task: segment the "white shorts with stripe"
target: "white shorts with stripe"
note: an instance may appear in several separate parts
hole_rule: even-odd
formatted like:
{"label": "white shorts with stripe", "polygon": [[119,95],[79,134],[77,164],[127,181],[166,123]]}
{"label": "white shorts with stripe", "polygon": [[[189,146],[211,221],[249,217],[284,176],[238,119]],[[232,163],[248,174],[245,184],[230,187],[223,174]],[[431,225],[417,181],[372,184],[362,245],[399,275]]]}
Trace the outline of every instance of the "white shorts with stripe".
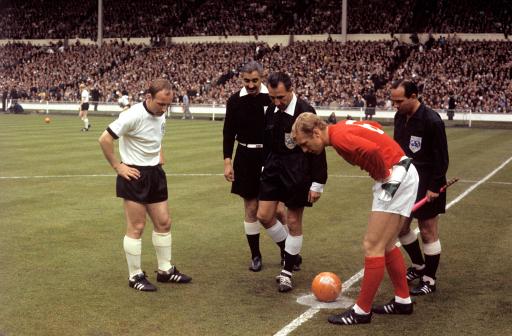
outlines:
{"label": "white shorts with stripe", "polygon": [[411,164],[404,179],[395,194],[391,201],[387,202],[383,201],[378,198],[382,190],[381,186],[383,182],[376,182],[373,187],[373,196],[372,211],[379,211],[399,214],[403,216],[409,217],[415,202],[418,189],[419,177],[416,169],[413,164]]}

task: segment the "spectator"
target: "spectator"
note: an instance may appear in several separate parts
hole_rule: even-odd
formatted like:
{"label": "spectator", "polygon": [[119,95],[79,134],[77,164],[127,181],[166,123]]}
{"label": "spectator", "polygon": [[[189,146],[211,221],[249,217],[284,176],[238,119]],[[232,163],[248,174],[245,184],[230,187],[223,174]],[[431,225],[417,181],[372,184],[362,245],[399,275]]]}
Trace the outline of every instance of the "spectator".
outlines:
{"label": "spectator", "polygon": [[190,111],[190,100],[187,92],[185,90],[183,97],[182,96],[183,110],[183,115],[182,119],[193,119],[193,117]]}
{"label": "spectator", "polygon": [[96,83],[91,91],[91,103],[92,103],[94,107],[94,111],[97,111],[97,107],[100,100],[101,94],[97,86]]}
{"label": "spectator", "polygon": [[456,107],[456,100],[452,91],[450,94],[448,102],[448,108],[447,115],[449,120],[453,120]]}
{"label": "spectator", "polygon": [[364,97],[365,105],[365,120],[372,120],[372,119],[375,114],[376,107],[377,103],[377,99],[374,93],[373,89],[370,89]]}
{"label": "spectator", "polygon": [[337,122],[337,121],[336,117],[335,112],[332,112],[328,118],[327,121],[328,124],[336,124]]}

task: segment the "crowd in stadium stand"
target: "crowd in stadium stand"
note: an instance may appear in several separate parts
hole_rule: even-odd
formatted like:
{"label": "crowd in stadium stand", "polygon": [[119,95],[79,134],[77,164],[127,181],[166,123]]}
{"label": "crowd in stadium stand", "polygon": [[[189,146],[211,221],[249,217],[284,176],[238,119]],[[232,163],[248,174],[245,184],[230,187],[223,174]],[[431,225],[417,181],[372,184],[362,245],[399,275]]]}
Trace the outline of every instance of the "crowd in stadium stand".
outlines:
{"label": "crowd in stadium stand", "polygon": [[[41,100],[76,100],[78,83],[90,81],[98,81],[120,65],[136,55],[144,47],[140,46],[127,46],[113,42],[101,48],[81,45],[65,46],[61,44],[49,46],[37,47],[24,44],[8,44],[0,49],[1,61],[0,59],[1,80],[3,85],[15,90],[16,96],[22,99]],[[105,85],[102,90],[107,90],[109,86]]]}
{"label": "crowd in stadium stand", "polygon": [[382,42],[297,42],[285,47],[251,43],[181,44],[157,48],[119,43],[106,44],[100,48],[95,46],[57,44],[49,47],[40,47],[23,44],[9,44],[0,48],[0,81],[3,91],[14,92],[14,98],[29,100],[76,101],[79,83],[85,83],[101,92],[101,101],[116,102],[122,91],[127,91],[135,102],[142,97],[142,92],[151,78],[163,77],[171,79],[179,96],[187,92],[194,104],[224,104],[231,93],[239,89],[238,71],[243,64],[254,58],[262,62],[268,71],[283,70],[291,74],[295,82],[296,92],[315,106],[346,107],[363,107],[366,94],[374,91],[379,108],[391,108],[388,99],[390,85],[393,79],[404,77],[418,79],[426,103],[435,108],[445,109],[450,95],[455,98],[459,109],[471,109],[476,112],[512,112],[512,49],[509,42],[476,42],[460,41],[453,37],[448,39],[430,40],[423,44],[401,44],[398,40]]}
{"label": "crowd in stadium stand", "polygon": [[453,41],[447,43],[442,47],[435,47],[429,50],[423,48],[413,48],[409,57],[394,74],[395,79],[402,78],[418,78],[423,92],[423,97],[429,105],[439,108],[446,106],[450,96],[456,97],[459,109],[470,109],[477,112],[481,111],[490,112],[512,112],[512,49],[509,42],[481,42]]}
{"label": "crowd in stadium stand", "polygon": [[371,1],[349,1],[348,14],[348,33],[355,33],[427,33],[431,32],[444,33],[499,33],[510,34],[511,29],[512,3],[506,0],[490,0],[486,1],[474,0],[446,0],[436,1],[402,0],[393,1],[381,0]]}
{"label": "crowd in stadium stand", "polygon": [[[233,1],[219,0],[128,0],[104,1],[104,37],[137,37],[253,35],[341,33],[341,0],[282,0],[278,1],[264,0],[237,0]],[[505,0],[443,0],[437,1],[403,0],[392,1],[382,0],[360,1],[348,0],[348,33],[462,33],[502,33],[509,36],[512,26],[512,2]],[[98,15],[97,0],[82,0],[79,4],[65,0],[27,0],[3,2],[0,24],[0,39],[43,38],[96,38]]]}
{"label": "crowd in stadium stand", "polygon": [[97,5],[95,0],[82,0],[79,5],[75,2],[63,0],[27,0],[25,1],[2,1],[1,5],[0,35],[0,39],[44,39],[51,38],[60,39],[68,37],[89,37],[87,26],[91,17],[96,16]]}
{"label": "crowd in stadium stand", "polygon": [[434,108],[445,108],[450,97],[456,98],[458,108],[489,112],[512,112],[512,49],[509,42],[465,42],[452,38],[430,39],[422,44],[415,33],[428,32],[502,33],[507,38],[512,24],[512,2],[505,0],[442,0],[438,1],[398,0],[348,1],[348,33],[411,33],[412,44],[403,44],[397,39],[378,42],[296,42],[284,47],[250,43],[175,44],[167,46],[165,36],[205,36],[340,33],[341,2],[333,0],[248,0],[160,0],[104,1],[104,37],[151,37],[152,47],[125,44],[121,42],[107,43],[100,48],[92,45],[68,44],[68,38],[96,38],[98,15],[97,0],[82,0],[79,5],[65,0],[28,0],[3,2],[0,24],[0,39],[44,38],[64,41],[48,46],[35,46],[15,42],[0,47],[0,84],[3,97],[28,100],[77,101],[79,83],[85,83],[101,93],[100,101],[116,102],[123,91],[127,91],[134,101],[140,99],[149,79],[164,77],[172,79],[179,97],[186,92],[195,104],[224,104],[231,93],[239,89],[238,72],[242,65],[253,58],[261,62],[268,71],[283,70],[289,72],[295,80],[297,93],[316,106],[347,107],[362,107],[368,94],[376,95],[378,107],[391,109],[388,94],[392,80],[403,77],[414,78],[419,82],[425,101]]}

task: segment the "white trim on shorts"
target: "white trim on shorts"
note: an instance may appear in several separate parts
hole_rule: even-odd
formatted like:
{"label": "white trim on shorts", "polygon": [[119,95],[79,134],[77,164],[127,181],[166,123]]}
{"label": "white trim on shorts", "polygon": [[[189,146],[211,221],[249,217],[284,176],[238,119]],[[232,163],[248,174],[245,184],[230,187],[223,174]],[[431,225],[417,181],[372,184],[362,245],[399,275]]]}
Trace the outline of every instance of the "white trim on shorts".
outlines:
{"label": "white trim on shorts", "polygon": [[376,182],[373,187],[373,194],[372,211],[376,211],[400,214],[401,216],[409,217],[415,202],[418,189],[419,177],[416,169],[413,164],[411,164],[405,177],[391,201],[387,202],[383,201],[378,198],[382,190],[381,186],[383,182]]}

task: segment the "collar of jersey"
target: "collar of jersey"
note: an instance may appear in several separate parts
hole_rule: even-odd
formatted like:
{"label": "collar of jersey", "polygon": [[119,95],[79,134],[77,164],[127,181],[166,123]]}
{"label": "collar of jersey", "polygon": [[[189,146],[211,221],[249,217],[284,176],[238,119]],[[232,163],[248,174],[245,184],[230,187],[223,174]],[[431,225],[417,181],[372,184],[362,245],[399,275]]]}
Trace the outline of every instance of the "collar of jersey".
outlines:
{"label": "collar of jersey", "polygon": [[[291,101],[284,111],[286,113],[290,115],[290,116],[294,116],[296,103],[297,103],[297,98],[294,92],[292,94],[293,96]],[[274,112],[275,113],[279,111],[279,109],[276,105]]]}
{"label": "collar of jersey", "polygon": [[151,115],[156,117],[157,115],[152,112],[147,108],[146,101],[143,101],[143,106],[146,111]]}
{"label": "collar of jersey", "polygon": [[[264,84],[261,84],[260,88],[260,92],[258,93],[266,94],[270,93],[269,92],[267,88]],[[242,97],[248,95],[248,93],[245,87],[243,87],[240,91],[240,92],[239,96]]]}

